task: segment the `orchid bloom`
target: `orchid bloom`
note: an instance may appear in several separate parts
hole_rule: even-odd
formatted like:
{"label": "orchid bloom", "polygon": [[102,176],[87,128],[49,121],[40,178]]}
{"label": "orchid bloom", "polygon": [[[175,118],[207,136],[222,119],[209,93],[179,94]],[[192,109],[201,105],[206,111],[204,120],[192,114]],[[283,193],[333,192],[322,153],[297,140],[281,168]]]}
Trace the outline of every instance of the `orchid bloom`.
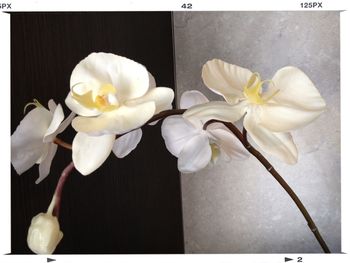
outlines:
{"label": "orchid bloom", "polygon": [[[288,66],[277,71],[271,80],[266,80],[262,81],[258,73],[253,73],[247,69],[216,59],[207,62],[203,67],[202,76],[205,85],[211,90],[225,98],[226,102],[210,102],[203,105],[196,106],[184,113],[185,118],[201,118],[204,122],[211,119],[214,119],[231,122],[235,122],[244,116],[243,124],[249,135],[262,150],[275,156],[289,164],[293,164],[297,162],[297,149],[293,141],[290,131],[302,127],[306,125],[318,117],[324,110],[326,105],[325,102],[311,80],[299,68]],[[268,87],[262,87],[266,83]]]}
{"label": "orchid bloom", "polygon": [[[170,116],[163,121],[162,128],[162,135],[165,141],[166,146],[170,153],[178,158],[178,170],[184,173],[190,173],[198,171],[204,168],[211,163],[215,163],[220,156],[227,161],[234,159],[241,159],[247,157],[248,153],[240,144],[237,138],[221,123],[216,123],[210,124],[204,131],[202,122],[194,118],[188,120],[181,116]],[[188,91],[183,93],[180,100],[180,108],[188,108],[194,105],[208,102],[208,100],[203,94],[198,91]]]}
{"label": "orchid bloom", "polygon": [[39,177],[36,181],[37,184],[47,177],[50,171],[51,164],[57,150],[57,145],[53,142],[56,136],[67,128],[74,116],[72,112],[65,121],[62,107],[60,104],[56,105],[54,101],[50,100],[48,104],[49,110],[44,107],[37,101],[26,105],[34,105],[37,107],[28,113],[20,123],[11,137],[11,161],[14,168],[19,175],[31,168],[35,163],[39,163]]}
{"label": "orchid bloom", "polygon": [[[77,170],[84,175],[88,175],[99,167],[107,158],[112,150],[118,157],[122,158],[132,151],[141,139],[142,132],[139,128],[149,120],[156,113],[170,108],[175,93],[169,88],[160,87],[156,88],[154,79],[144,66],[130,59],[109,53],[92,53],[78,64],[72,72],[70,81],[71,89],[65,101],[68,107],[79,116],[72,121],[73,128],[78,132],[73,141],[73,161]],[[123,134],[129,132],[116,140],[116,134]]]}

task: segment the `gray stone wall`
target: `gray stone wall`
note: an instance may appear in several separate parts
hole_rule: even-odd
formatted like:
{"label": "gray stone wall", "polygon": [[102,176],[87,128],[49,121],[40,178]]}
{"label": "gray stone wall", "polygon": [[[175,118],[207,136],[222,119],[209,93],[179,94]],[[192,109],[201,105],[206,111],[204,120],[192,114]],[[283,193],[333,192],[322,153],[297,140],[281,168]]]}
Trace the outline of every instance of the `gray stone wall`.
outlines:
{"label": "gray stone wall", "polygon": [[[201,79],[201,69],[204,63],[213,58],[219,58],[233,64],[239,65],[260,73],[263,79],[270,79],[279,68],[288,65],[297,66],[309,76],[327,102],[327,110],[313,123],[292,133],[299,150],[299,162],[293,166],[289,166],[266,154],[266,156],[300,197],[313,218],[332,252],[341,252],[340,191],[340,95],[339,12],[176,12],[174,16],[175,32],[176,65],[178,97],[186,90],[198,89],[214,101],[222,98],[207,90]],[[184,221],[185,245],[186,253],[321,253],[322,251],[301,214],[290,198],[253,156],[244,161],[220,162],[216,167],[209,167],[197,173],[182,175],[182,190]]]}

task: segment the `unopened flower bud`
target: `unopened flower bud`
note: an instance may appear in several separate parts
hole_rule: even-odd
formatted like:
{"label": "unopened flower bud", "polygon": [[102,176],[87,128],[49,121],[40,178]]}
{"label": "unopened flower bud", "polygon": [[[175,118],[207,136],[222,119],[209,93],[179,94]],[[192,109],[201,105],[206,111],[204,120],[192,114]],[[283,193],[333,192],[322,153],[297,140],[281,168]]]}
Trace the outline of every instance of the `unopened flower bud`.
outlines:
{"label": "unopened flower bud", "polygon": [[50,213],[40,213],[32,218],[31,224],[28,231],[27,242],[28,246],[34,253],[39,254],[52,254],[56,248],[56,247],[62,238],[63,234],[60,230],[58,219]]}

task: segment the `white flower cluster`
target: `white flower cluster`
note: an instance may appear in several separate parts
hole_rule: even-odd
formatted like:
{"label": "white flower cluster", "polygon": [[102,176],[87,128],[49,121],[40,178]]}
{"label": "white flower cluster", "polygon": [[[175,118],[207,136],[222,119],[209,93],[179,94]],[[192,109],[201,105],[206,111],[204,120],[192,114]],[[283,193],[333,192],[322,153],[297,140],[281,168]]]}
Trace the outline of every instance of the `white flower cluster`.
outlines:
{"label": "white flower cluster", "polygon": [[[320,94],[311,81],[300,69],[293,67],[285,67],[277,71],[271,80],[262,80],[259,74],[238,66],[215,59],[207,62],[203,67],[202,76],[204,83],[209,89],[223,97],[225,101],[209,101],[201,92],[193,90],[185,92],[181,97],[180,108],[187,109],[184,114],[165,118],[162,124],[162,134],[168,151],[178,158],[178,169],[184,173],[192,173],[216,163],[219,158],[228,161],[232,159],[245,159],[249,153],[223,123],[212,123],[203,127],[209,120],[215,120],[233,123],[243,118],[243,125],[250,137],[260,149],[290,164],[297,163],[298,153],[290,132],[306,125],[318,117],[325,108],[325,103]],[[37,163],[39,164],[39,176],[37,184],[49,174],[51,164],[57,149],[56,136],[63,131],[71,124],[77,132],[72,144],[72,158],[76,169],[83,175],[90,174],[103,164],[112,151],[117,157],[122,158],[129,154],[140,142],[142,135],[141,127],[156,114],[172,108],[174,93],[172,89],[164,87],[156,87],[156,81],[143,65],[124,57],[107,53],[93,53],[78,63],[71,74],[70,87],[65,103],[72,112],[65,121],[62,106],[50,100],[47,109],[35,102],[36,107],[26,115],[11,137],[12,163],[17,173],[21,174]],[[58,219],[50,214],[40,214],[34,217],[28,235],[28,244],[34,253],[52,253],[63,235],[59,228]]]}

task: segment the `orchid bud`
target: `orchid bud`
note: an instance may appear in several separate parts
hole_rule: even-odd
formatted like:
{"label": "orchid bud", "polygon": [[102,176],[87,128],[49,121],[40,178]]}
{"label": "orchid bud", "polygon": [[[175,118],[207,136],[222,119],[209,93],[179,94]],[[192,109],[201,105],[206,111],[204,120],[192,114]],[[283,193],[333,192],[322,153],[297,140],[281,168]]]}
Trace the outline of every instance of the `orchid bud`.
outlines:
{"label": "orchid bud", "polygon": [[34,253],[39,254],[52,254],[56,248],[56,247],[62,238],[63,234],[60,230],[58,219],[50,213],[40,213],[32,218],[31,224],[28,231],[27,242],[28,246]]}

